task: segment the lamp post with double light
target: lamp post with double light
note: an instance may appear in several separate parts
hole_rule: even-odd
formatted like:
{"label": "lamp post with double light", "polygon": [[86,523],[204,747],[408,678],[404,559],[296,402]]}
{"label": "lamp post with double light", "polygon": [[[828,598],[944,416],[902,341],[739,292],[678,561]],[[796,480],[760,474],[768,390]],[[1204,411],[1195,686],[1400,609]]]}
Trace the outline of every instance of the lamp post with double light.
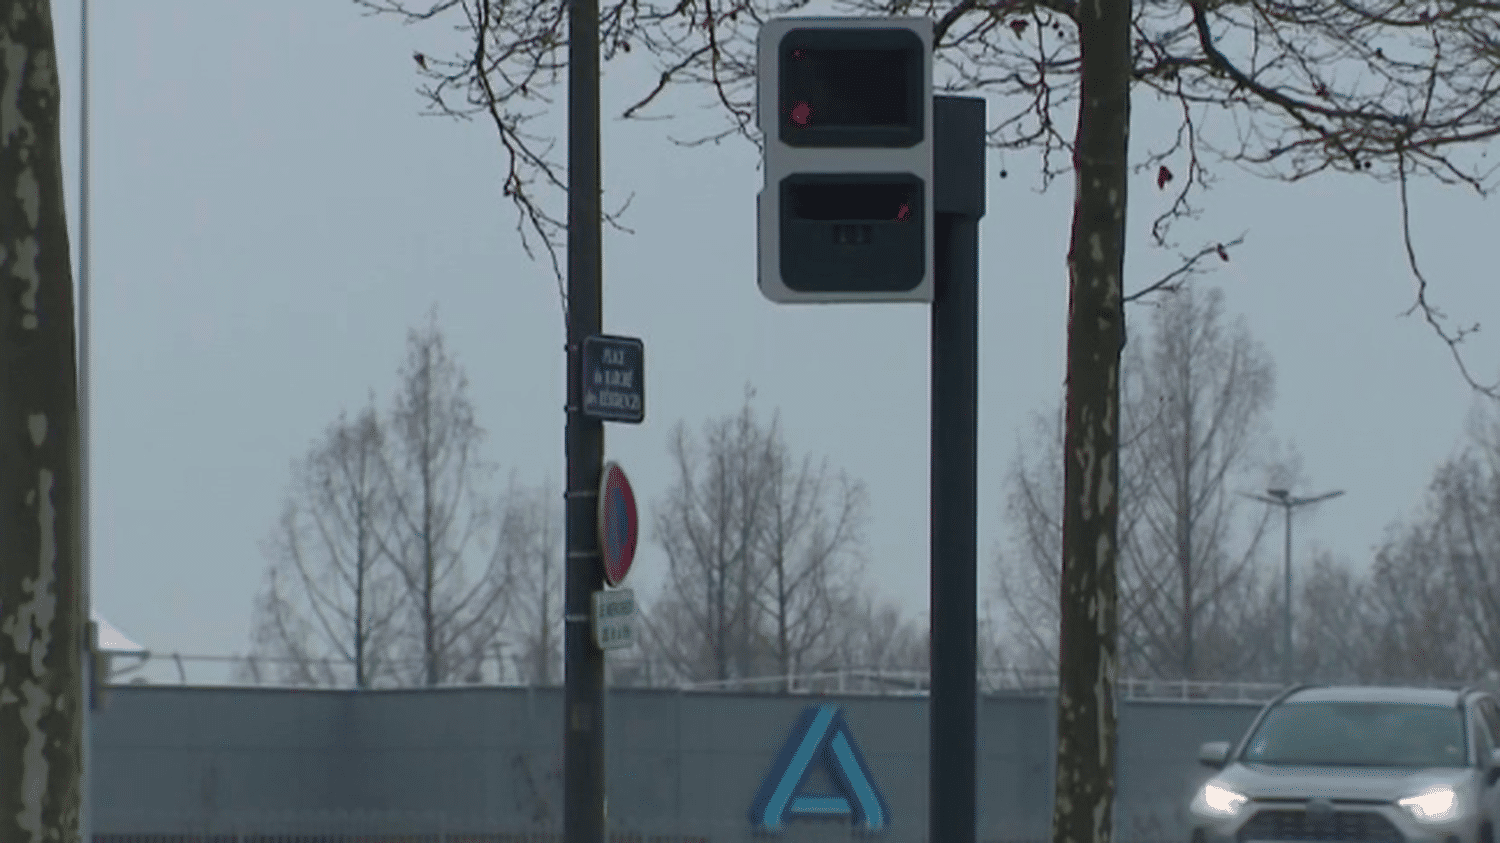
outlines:
{"label": "lamp post with double light", "polygon": [[1291,635],[1292,631],[1292,585],[1291,560],[1292,512],[1297,507],[1321,502],[1344,494],[1344,490],[1336,490],[1309,497],[1299,497],[1291,495],[1289,490],[1284,488],[1271,488],[1266,490],[1266,495],[1245,495],[1256,500],[1283,507],[1284,511],[1284,591],[1282,629],[1282,662],[1284,682],[1292,682],[1293,665]]}

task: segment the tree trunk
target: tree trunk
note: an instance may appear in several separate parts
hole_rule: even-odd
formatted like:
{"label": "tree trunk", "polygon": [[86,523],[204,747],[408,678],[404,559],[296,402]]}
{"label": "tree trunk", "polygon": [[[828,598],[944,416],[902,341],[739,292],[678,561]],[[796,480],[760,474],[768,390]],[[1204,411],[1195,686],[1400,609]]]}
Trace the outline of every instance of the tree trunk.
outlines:
{"label": "tree trunk", "polygon": [[[369,633],[365,621],[365,613],[364,602],[367,570],[369,563],[366,552],[366,540],[367,526],[364,501],[359,499],[356,503],[355,594],[354,625],[355,688],[365,689],[367,680],[365,661],[366,639]],[[359,494],[364,495],[364,488],[362,483]]]}
{"label": "tree trunk", "polygon": [[778,664],[786,693],[792,693],[792,670],[788,628],[789,598],[785,581],[785,557],[778,551],[775,562],[777,598],[777,632]]}
{"label": "tree trunk", "polygon": [[1181,474],[1178,479],[1177,512],[1177,563],[1180,572],[1181,659],[1181,679],[1194,680],[1193,581],[1192,529],[1194,498],[1193,480],[1194,438],[1194,417],[1195,409],[1190,356],[1193,350],[1191,333],[1179,364],[1180,392],[1182,428],[1181,437]]}
{"label": "tree trunk", "polygon": [[1081,55],[1081,96],[1074,154],[1076,190],[1069,257],[1070,293],[1066,426],[1064,444],[1064,510],[1057,716],[1058,737],[1053,826],[1053,843],[1109,843],[1112,834],[1116,716],[1114,701],[1118,618],[1117,558],[1119,387],[1120,358],[1124,340],[1122,292],[1129,114],[1131,3],[1127,0],[1084,0],[1077,9]]}
{"label": "tree trunk", "polygon": [[73,295],[59,145],[60,95],[50,9],[45,0],[11,0],[0,5],[0,233],[0,419],[0,621],[0,840],[18,843],[74,843],[80,835],[83,718],[81,553],[80,517],[81,479]]}
{"label": "tree trunk", "polygon": [[726,622],[727,602],[726,580],[729,573],[723,565],[719,565],[713,580],[714,586],[713,606],[715,615],[714,636],[715,679],[722,681],[729,679],[728,660],[730,642],[728,640],[728,627]]}
{"label": "tree trunk", "polygon": [[[424,682],[429,688],[439,684],[439,668],[438,664],[434,602],[435,578],[435,556],[433,544],[433,532],[431,460],[428,444],[430,432],[428,426],[429,416],[424,412],[423,425],[422,462],[422,504],[423,508],[421,545],[423,566],[422,615],[424,650]],[[424,411],[430,410],[430,405],[424,405]]]}
{"label": "tree trunk", "polygon": [[[551,625],[553,621],[550,597],[552,593],[553,584],[552,575],[553,555],[548,544],[544,542],[539,546],[541,550],[542,575],[541,602],[539,629],[539,652],[534,683],[541,687],[550,687],[551,683],[550,671],[552,654],[551,646]],[[550,518],[544,518],[541,522],[541,528],[551,534]]]}

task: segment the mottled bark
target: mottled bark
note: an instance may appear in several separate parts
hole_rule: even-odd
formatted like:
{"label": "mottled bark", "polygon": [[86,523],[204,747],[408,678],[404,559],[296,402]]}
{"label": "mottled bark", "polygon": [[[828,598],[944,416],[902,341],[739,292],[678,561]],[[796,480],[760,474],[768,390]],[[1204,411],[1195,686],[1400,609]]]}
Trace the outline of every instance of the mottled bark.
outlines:
{"label": "mottled bark", "polygon": [[0,472],[0,839],[7,843],[76,842],[80,829],[83,708],[80,655],[82,636],[79,431],[72,285],[60,163],[58,82],[50,8],[44,0],[0,2],[0,290]]}
{"label": "mottled bark", "polygon": [[1058,732],[1053,829],[1053,843],[1108,843],[1112,834],[1116,732],[1115,687],[1118,616],[1117,560],[1119,399],[1120,358],[1124,339],[1122,292],[1129,114],[1131,0],[1086,0],[1076,8],[1082,66],[1079,115],[1074,150],[1076,193],[1068,260],[1070,292],[1064,467],[1063,556],[1059,653]]}

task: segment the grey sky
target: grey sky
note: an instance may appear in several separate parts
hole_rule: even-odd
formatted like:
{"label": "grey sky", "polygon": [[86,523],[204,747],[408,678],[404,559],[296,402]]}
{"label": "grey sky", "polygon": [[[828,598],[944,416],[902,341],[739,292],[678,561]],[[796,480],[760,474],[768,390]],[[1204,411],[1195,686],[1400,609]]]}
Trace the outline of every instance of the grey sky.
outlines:
{"label": "grey sky", "polygon": [[[363,17],[347,2],[202,3],[191,0],[109,0],[91,3],[92,50],[95,607],[153,652],[229,654],[246,649],[251,601],[266,567],[259,546],[280,508],[290,465],[339,413],[391,393],[407,330],[435,304],[452,348],[468,371],[491,458],[529,483],[562,478],[562,326],[556,288],[545,264],[528,261],[516,241],[512,209],[499,197],[500,152],[488,125],[419,116],[412,51],[441,52],[440,32]],[[606,235],[605,329],[645,339],[649,387],[647,423],[607,427],[608,455],[626,467],[643,502],[657,499],[670,479],[665,440],[673,424],[733,412],[749,382],[764,413],[778,407],[792,447],[826,456],[870,485],[869,573],[876,586],[912,613],[925,613],[927,573],[927,309],[914,305],[791,307],[766,302],[755,287],[753,200],[760,181],[756,151],[744,141],[686,150],[665,141],[703,126],[705,100],[676,99],[679,121],[624,124],[613,118],[652,76],[640,65],[606,84],[604,173],[611,196],[636,195],[626,221],[637,233]],[[1296,552],[1322,547],[1363,566],[1388,523],[1419,505],[1433,468],[1457,443],[1474,400],[1438,340],[1418,320],[1397,318],[1413,295],[1400,246],[1395,187],[1333,176],[1286,186],[1222,168],[1202,222],[1184,234],[1187,246],[1248,231],[1248,241],[1210,279],[1272,352],[1278,371],[1274,431],[1304,456],[1304,493],[1342,487],[1348,495],[1297,517]],[[992,155],[989,211],[982,232],[981,562],[987,580],[993,551],[1004,539],[1002,477],[1036,412],[1050,412],[1061,396],[1066,300],[1064,262],[1071,190],[1066,182],[1038,195],[1031,158]],[[1439,304],[1462,320],[1487,322],[1467,351],[1481,377],[1500,368],[1500,285],[1493,258],[1497,209],[1461,191],[1424,185],[1414,192],[1421,254]],[[62,0],[54,8],[64,89],[64,140],[70,212],[76,215],[78,2]],[[1166,201],[1146,173],[1132,183],[1130,289],[1169,264],[1146,247],[1149,221]],[[631,585],[653,593],[665,564],[647,526]],[[1136,138],[1150,137],[1150,107],[1137,108]]]}

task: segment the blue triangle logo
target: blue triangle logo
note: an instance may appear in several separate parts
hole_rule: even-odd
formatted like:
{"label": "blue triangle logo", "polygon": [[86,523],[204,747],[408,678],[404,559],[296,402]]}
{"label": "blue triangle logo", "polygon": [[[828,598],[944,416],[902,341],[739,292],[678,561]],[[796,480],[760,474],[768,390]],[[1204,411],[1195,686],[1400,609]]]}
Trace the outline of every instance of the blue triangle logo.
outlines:
{"label": "blue triangle logo", "polygon": [[[751,824],[761,831],[783,831],[787,819],[797,817],[850,817],[850,822],[866,831],[881,831],[889,824],[888,808],[873,779],[839,707],[835,705],[822,705],[805,708],[773,765],[763,779],[750,811]],[[815,765],[822,765],[838,793],[831,794],[809,793],[804,790]]]}

